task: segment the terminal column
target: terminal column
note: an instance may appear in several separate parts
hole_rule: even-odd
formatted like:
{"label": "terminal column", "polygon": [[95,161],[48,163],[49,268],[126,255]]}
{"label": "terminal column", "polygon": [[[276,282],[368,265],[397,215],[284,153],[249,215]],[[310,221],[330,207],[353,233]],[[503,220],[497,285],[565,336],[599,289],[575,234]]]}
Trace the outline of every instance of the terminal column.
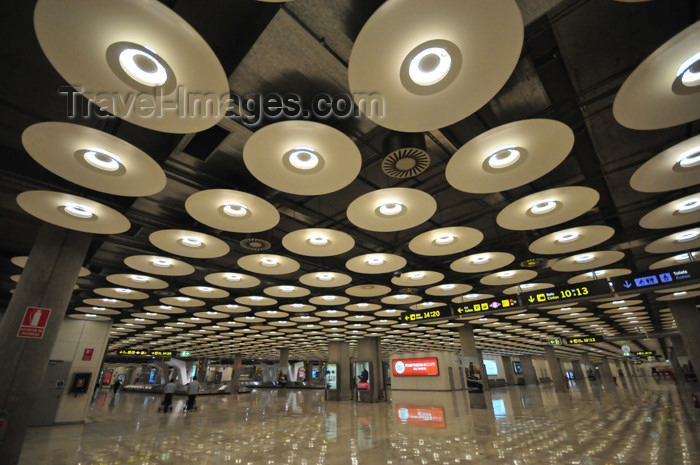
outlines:
{"label": "terminal column", "polygon": [[613,374],[610,365],[610,359],[606,357],[603,357],[601,363],[600,369],[599,370],[601,377],[602,384],[606,387],[612,388],[615,386],[615,382],[613,378]]}
{"label": "terminal column", "polygon": [[693,299],[687,299],[685,300],[673,300],[669,301],[669,307],[679,330],[687,353],[696,373],[700,373],[700,340],[697,336],[700,332],[700,314]]}
{"label": "terminal column", "polygon": [[623,373],[621,363],[619,360],[615,360],[615,364],[617,369],[617,373],[623,387],[626,389],[628,388],[628,385],[626,377]]}
{"label": "terminal column", "polygon": [[552,379],[556,392],[563,393],[567,393],[567,386],[560,360],[556,356],[554,348],[551,344],[544,347],[545,354],[552,377]]}
{"label": "terminal column", "polygon": [[[5,418],[5,433],[0,445],[0,455],[3,459],[3,464],[13,465],[18,462],[34,403],[40,389],[53,346],[64,318],[77,278],[91,239],[91,235],[65,229],[44,223],[39,231],[20,279],[0,324],[0,371],[4,380],[0,383],[0,412]],[[25,311],[30,307],[50,310],[42,338],[31,338],[17,337],[25,316]],[[29,326],[37,326],[33,321]]]}
{"label": "terminal column", "polygon": [[280,348],[280,360],[279,358],[280,374],[277,376],[281,376],[281,374],[288,378],[289,374],[289,348]]}
{"label": "terminal column", "polygon": [[240,354],[235,354],[234,356],[233,369],[231,379],[230,393],[233,395],[237,394],[239,389],[240,377],[242,369],[242,364],[243,356]]}
{"label": "terminal column", "polygon": [[461,354],[464,362],[469,371],[473,373],[477,368],[481,374],[481,380],[484,391],[490,390],[481,352],[477,349],[474,336],[473,327],[471,324],[465,323],[464,326],[458,328],[458,332],[460,337],[461,347]]}
{"label": "terminal column", "polygon": [[[358,362],[370,361],[369,386],[369,391],[359,391],[360,397],[360,401],[365,402],[375,402],[383,400],[383,395],[384,385],[380,341],[380,337],[368,337],[358,341]],[[356,377],[355,385],[358,381]],[[353,376],[357,376],[356,372]]]}
{"label": "terminal column", "polygon": [[587,376],[585,375],[584,370],[582,366],[582,362],[578,360],[573,360],[572,363],[574,377],[576,384],[579,389],[583,388],[587,388],[586,382]]}
{"label": "terminal column", "polygon": [[516,385],[516,379],[512,362],[510,356],[503,356],[502,359],[504,367],[504,373],[507,385]]}
{"label": "terminal column", "polygon": [[538,385],[538,380],[537,376],[532,359],[532,355],[521,355],[520,358],[521,367],[523,371],[524,384],[528,385]]}
{"label": "terminal column", "polygon": [[[337,390],[327,390],[327,400],[332,400],[339,401],[352,399],[351,382],[351,371],[349,343],[345,342],[338,342],[334,341],[329,343],[327,371],[328,369],[328,364],[335,364],[336,368]],[[326,377],[330,376],[326,373]]]}

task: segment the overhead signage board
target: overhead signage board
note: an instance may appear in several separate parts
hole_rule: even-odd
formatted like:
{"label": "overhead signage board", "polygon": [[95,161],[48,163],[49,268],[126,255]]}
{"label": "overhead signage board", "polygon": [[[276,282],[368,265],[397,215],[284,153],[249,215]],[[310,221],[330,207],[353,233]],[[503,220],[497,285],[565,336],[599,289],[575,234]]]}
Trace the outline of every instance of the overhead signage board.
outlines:
{"label": "overhead signage board", "polygon": [[608,283],[604,280],[595,280],[576,285],[572,285],[549,288],[522,294],[521,299],[524,305],[532,305],[555,302],[561,302],[572,301],[589,298],[589,296],[605,294],[612,292]]}
{"label": "overhead signage board", "polygon": [[174,352],[170,351],[150,351],[150,353],[149,354],[153,356],[172,356]]}
{"label": "overhead signage board", "polygon": [[124,349],[117,351],[118,355],[144,356],[172,356],[172,351],[158,351],[136,350],[129,350]]}
{"label": "overhead signage board", "polygon": [[643,274],[626,276],[612,279],[613,284],[616,292],[621,292],[643,290],[650,288],[662,286],[684,284],[692,280],[696,280],[700,279],[700,263],[695,262],[684,265],[664,268]]}
{"label": "overhead signage board", "polygon": [[635,351],[635,356],[642,357],[652,357],[656,355],[655,352],[651,351],[637,351],[636,353]]}
{"label": "overhead signage board", "polygon": [[409,322],[426,321],[449,318],[453,316],[452,309],[448,306],[439,307],[425,310],[418,312],[413,312],[405,314],[401,316],[401,320],[405,322]]}
{"label": "overhead signage board", "polygon": [[602,341],[595,337],[578,337],[574,338],[566,338],[566,344],[585,344],[590,343],[603,342]]}
{"label": "overhead signage board", "polygon": [[393,376],[439,376],[438,361],[436,357],[430,357],[428,358],[396,359],[392,361]]}
{"label": "overhead signage board", "polygon": [[120,355],[129,355],[142,356],[146,356],[148,355],[148,351],[144,350],[127,350],[123,349],[118,351],[119,356]]}
{"label": "overhead signage board", "polygon": [[514,307],[519,307],[520,303],[517,297],[512,297],[503,299],[495,298],[486,300],[471,302],[465,302],[461,304],[456,308],[455,313],[457,315],[461,315],[504,309]]}

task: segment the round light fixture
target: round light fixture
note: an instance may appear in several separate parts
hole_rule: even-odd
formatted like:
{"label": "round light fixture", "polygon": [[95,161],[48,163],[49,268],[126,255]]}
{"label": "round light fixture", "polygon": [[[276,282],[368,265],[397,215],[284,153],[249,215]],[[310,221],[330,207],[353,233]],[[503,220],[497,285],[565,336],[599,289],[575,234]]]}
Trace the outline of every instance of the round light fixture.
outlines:
{"label": "round light fixture", "polygon": [[531,283],[525,283],[527,284],[522,284],[519,286],[523,289],[529,289],[535,286],[535,284]]}
{"label": "round light fixture", "polygon": [[367,307],[370,305],[367,303],[358,303],[357,306],[360,307]]}
{"label": "round light fixture", "polygon": [[469,262],[475,265],[479,265],[484,264],[490,261],[490,257],[485,255],[474,256]]}
{"label": "round light fixture", "polygon": [[683,214],[690,213],[700,209],[700,197],[694,197],[681,202],[676,205],[676,212]]}
{"label": "round light fixture", "polygon": [[579,255],[574,258],[574,261],[578,263],[584,263],[589,262],[595,259],[595,255],[591,254],[581,254],[583,255]]}
{"label": "round light fixture", "polygon": [[678,156],[678,163],[681,168],[692,168],[700,165],[700,146],[697,146],[685,151]]}
{"label": "round light fixture", "polygon": [[556,237],[555,241],[559,243],[566,243],[571,242],[576,240],[580,237],[579,233],[575,232],[567,232],[556,236]]}
{"label": "round light fixture", "polygon": [[336,299],[336,297],[331,295],[326,295],[322,297],[323,300],[328,301],[332,301]]}
{"label": "round light fixture", "polygon": [[152,262],[150,263],[157,267],[166,268],[172,266],[172,262],[169,260],[161,258],[156,258],[151,261]]}
{"label": "round light fixture", "polygon": [[451,290],[455,288],[455,285],[453,284],[443,284],[445,285],[441,285],[441,289],[446,290]]}
{"label": "round light fixture", "polygon": [[368,265],[373,266],[379,266],[385,263],[385,260],[379,257],[370,257],[366,262]]}
{"label": "round light fixture", "polygon": [[288,155],[288,161],[293,167],[299,170],[310,170],[316,167],[319,163],[320,157],[313,149],[306,147],[296,147],[290,151]]}
{"label": "round light fixture", "polygon": [[675,292],[674,291],[673,296],[677,296],[686,295],[687,293],[687,291],[678,291],[680,292]]}
{"label": "round light fixture", "polygon": [[333,276],[332,274],[324,273],[323,274],[319,274],[317,277],[318,280],[327,282],[333,280]]}
{"label": "round light fixture", "polygon": [[280,291],[285,292],[293,292],[295,288],[293,287],[295,286],[288,286],[284,285],[279,287]]}
{"label": "round light fixture", "polygon": [[698,52],[682,63],[677,72],[677,76],[681,78],[682,84],[688,87],[694,87],[700,85],[700,52]]}
{"label": "round light fixture", "polygon": [[254,301],[262,301],[263,299],[263,297],[259,296],[251,296],[250,299]]}
{"label": "round light fixture", "polygon": [[548,200],[543,200],[535,203],[530,206],[529,210],[532,214],[539,215],[548,213],[554,210],[557,206],[557,201],[550,199],[546,199]]}
{"label": "round light fixture", "polygon": [[90,165],[100,170],[111,172],[119,170],[121,163],[121,159],[114,154],[103,149],[91,147],[82,152],[84,160]]}
{"label": "round light fixture", "polygon": [[515,271],[505,271],[498,273],[498,275],[501,278],[506,279],[512,277],[516,274]]}
{"label": "round light fixture", "polygon": [[203,242],[199,238],[192,236],[183,236],[180,240],[180,242],[184,245],[188,247],[193,247],[191,248],[199,247],[203,245]]}
{"label": "round light fixture", "polygon": [[229,216],[238,218],[246,216],[248,212],[248,208],[244,205],[240,203],[236,202],[229,202],[224,204],[222,209],[225,214]]}
{"label": "round light fixture", "polygon": [[130,77],[141,84],[146,86],[153,87],[162,86],[168,79],[168,74],[164,66],[150,54],[145,51],[132,48],[124,48],[119,55],[119,64],[125,73]]}
{"label": "round light fixture", "polygon": [[275,267],[279,265],[279,261],[277,259],[270,257],[263,257],[260,262],[262,266],[269,267]]}
{"label": "round light fixture", "polygon": [[234,282],[241,281],[243,277],[237,274],[229,273],[231,274],[226,274],[224,279],[228,281]]}
{"label": "round light fixture", "polygon": [[408,295],[402,294],[400,294],[395,296],[395,299],[400,300],[404,300],[408,298]]}
{"label": "round light fixture", "polygon": [[123,288],[117,288],[116,287],[115,292],[123,294],[129,294],[133,291],[131,289]]}
{"label": "round light fixture", "polygon": [[179,296],[175,298],[177,299],[176,300],[183,302],[187,302],[191,300],[190,299],[189,297]]}
{"label": "round light fixture", "polygon": [[84,219],[92,218],[95,214],[93,209],[87,206],[73,202],[68,202],[63,206],[65,212],[70,215],[76,217]]}
{"label": "round light fixture", "polygon": [[673,257],[675,261],[682,261],[689,260],[689,254],[687,253],[683,253]]}
{"label": "round light fixture", "polygon": [[434,243],[438,245],[447,245],[453,243],[455,240],[455,235],[452,233],[444,233],[446,234],[441,234],[437,236],[434,240]]}
{"label": "round light fixture", "polygon": [[325,245],[329,243],[329,239],[327,236],[321,235],[317,235],[309,238],[308,241],[311,244],[317,246],[321,246]]}
{"label": "round light fixture", "polygon": [[700,235],[700,230],[694,229],[695,230],[690,230],[682,232],[676,235],[674,239],[678,242],[686,242],[694,239]]}
{"label": "round light fixture", "polygon": [[408,69],[408,73],[412,81],[421,86],[428,86],[433,85],[441,81],[449,73],[452,63],[452,58],[446,49],[441,47],[429,47],[416,54],[410,62]]}
{"label": "round light fixture", "polygon": [[139,275],[131,275],[129,279],[135,282],[146,282],[150,279],[148,277]]}
{"label": "round light fixture", "polygon": [[204,286],[200,286],[197,288],[199,292],[205,293],[209,293],[213,292],[213,288]]}
{"label": "round light fixture", "polygon": [[521,153],[515,145],[506,145],[496,149],[489,155],[488,160],[489,166],[495,169],[502,169],[513,165],[520,159]]}
{"label": "round light fixture", "polygon": [[397,202],[386,202],[388,203],[381,204],[378,208],[379,214],[386,216],[394,216],[399,214],[403,212],[405,208],[401,203]]}
{"label": "round light fixture", "polygon": [[420,280],[424,278],[425,276],[426,275],[422,272],[414,272],[409,274],[409,279],[414,280]]}

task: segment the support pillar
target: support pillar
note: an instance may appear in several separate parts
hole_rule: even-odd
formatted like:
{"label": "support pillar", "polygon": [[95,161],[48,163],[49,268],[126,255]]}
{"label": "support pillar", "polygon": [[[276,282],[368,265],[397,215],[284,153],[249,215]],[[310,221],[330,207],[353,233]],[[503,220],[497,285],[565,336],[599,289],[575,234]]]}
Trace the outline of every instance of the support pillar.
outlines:
{"label": "support pillar", "polygon": [[233,370],[231,380],[230,393],[233,395],[237,394],[239,390],[240,378],[242,370],[242,362],[243,358],[242,354],[234,354]]}
{"label": "support pillar", "polygon": [[504,372],[506,383],[509,385],[516,385],[516,378],[511,358],[510,356],[502,356],[502,360],[504,367]]}
{"label": "support pillar", "polygon": [[631,370],[628,362],[622,362],[623,365],[625,370],[627,380],[628,380],[630,387],[635,388],[633,379],[632,370]]}
{"label": "support pillar", "polygon": [[[55,342],[91,239],[91,235],[44,224],[39,231],[20,279],[0,324],[0,371],[4,379],[0,386],[0,411],[5,418],[5,433],[0,446],[0,455],[3,459],[3,464],[12,465],[18,463],[33,406],[39,392],[53,346]],[[18,338],[17,334],[28,306],[51,310],[42,338]]]}
{"label": "support pillar", "polygon": [[520,358],[521,367],[523,371],[523,376],[525,385],[538,385],[538,378],[534,366],[531,355],[521,355]]}
{"label": "support pillar", "polygon": [[561,365],[561,361],[557,358],[553,345],[544,346],[544,351],[548,364],[554,386],[557,393],[567,393],[567,385],[563,370]]}
{"label": "support pillar", "polygon": [[[336,373],[332,374],[326,372],[326,378],[332,375],[336,375],[337,385],[337,390],[326,390],[327,400],[332,401],[352,400],[351,381],[351,367],[350,360],[349,343],[345,342],[329,342],[327,371],[328,369],[328,364],[336,364]],[[325,384],[328,385],[328,379]]]}
{"label": "support pillar", "polygon": [[[369,386],[369,390],[358,390],[360,402],[376,402],[384,400],[381,396],[384,389],[384,385],[381,354],[380,337],[369,337],[358,340],[358,362],[370,361]],[[358,381],[358,373],[354,373],[356,385]]]}
{"label": "support pillar", "polygon": [[604,387],[611,389],[615,387],[614,375],[613,374],[610,365],[610,361],[607,357],[603,357],[601,362],[599,371],[601,376],[601,381]]}
{"label": "support pillar", "polygon": [[285,378],[289,379],[289,348],[280,348],[279,368],[279,373],[276,374],[275,381],[279,381],[280,378],[283,374]]}
{"label": "support pillar", "polygon": [[622,385],[624,389],[628,389],[627,377],[623,374],[621,363],[619,360],[615,360],[615,364],[617,369],[618,378],[621,382]]}
{"label": "support pillar", "polygon": [[484,366],[481,351],[477,350],[474,336],[473,327],[471,324],[465,323],[464,326],[458,328],[458,332],[460,337],[461,347],[461,354],[463,363],[471,375],[474,375],[477,370],[481,373],[481,380],[484,391],[488,391],[489,387],[488,380]]}
{"label": "support pillar", "polygon": [[576,386],[580,389],[587,389],[587,382],[586,384],[587,377],[582,366],[582,362],[578,360],[573,360],[572,363],[573,370],[575,382],[576,382]]}
{"label": "support pillar", "polygon": [[[697,336],[700,331],[700,312],[696,307],[694,299],[686,299],[684,300],[673,300],[669,301],[669,307],[676,323],[682,338],[682,342],[696,375],[700,373],[700,340]],[[679,357],[682,354],[678,352]]]}

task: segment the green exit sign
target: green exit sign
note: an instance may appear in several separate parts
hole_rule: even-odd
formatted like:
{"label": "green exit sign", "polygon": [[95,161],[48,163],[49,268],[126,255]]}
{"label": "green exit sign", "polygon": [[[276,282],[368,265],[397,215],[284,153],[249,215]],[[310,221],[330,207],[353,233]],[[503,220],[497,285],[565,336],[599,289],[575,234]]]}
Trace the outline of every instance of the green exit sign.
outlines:
{"label": "green exit sign", "polygon": [[552,345],[560,345],[562,344],[561,339],[550,339],[549,342]]}
{"label": "green exit sign", "polygon": [[181,351],[180,354],[180,356],[184,357],[188,357],[190,356],[190,352],[188,351]]}

